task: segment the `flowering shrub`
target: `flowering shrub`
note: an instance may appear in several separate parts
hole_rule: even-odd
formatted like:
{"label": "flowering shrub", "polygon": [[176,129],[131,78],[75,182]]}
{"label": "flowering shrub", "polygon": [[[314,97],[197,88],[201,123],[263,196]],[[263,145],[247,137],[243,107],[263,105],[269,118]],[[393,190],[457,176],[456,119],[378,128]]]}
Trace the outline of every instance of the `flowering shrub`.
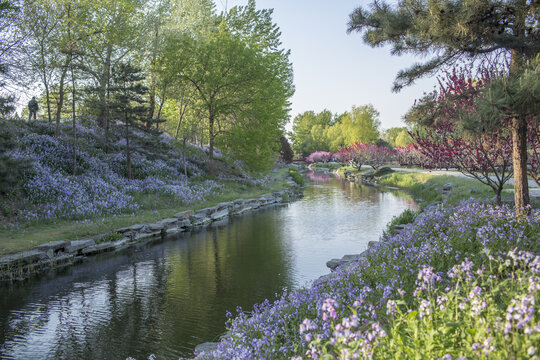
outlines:
{"label": "flowering shrub", "polygon": [[332,157],[332,153],[323,151],[316,151],[312,153],[307,157],[306,158],[306,162],[310,163],[319,162],[328,162]]}
{"label": "flowering shrub", "polygon": [[[538,350],[530,345],[538,342],[539,315],[538,276],[540,245],[540,210],[534,210],[526,217],[518,219],[512,209],[480,203],[466,202],[452,209],[437,208],[419,215],[414,222],[395,236],[388,234],[353,267],[338,270],[324,279],[315,282],[312,287],[283,294],[276,302],[264,301],[248,313],[239,308],[235,317],[229,314],[228,327],[232,336],[221,342],[216,352],[198,357],[220,359],[281,359],[322,358],[322,354],[331,353],[336,358],[394,358],[398,350],[405,358],[422,358],[472,358],[486,349],[500,358],[506,358],[504,354],[518,353],[522,356]],[[452,320],[466,328],[461,330]],[[468,329],[478,329],[473,335]],[[462,302],[465,310],[459,309]]]}
{"label": "flowering shrub", "polygon": [[442,277],[430,267],[422,268],[418,273],[413,301],[408,304],[404,296],[399,296],[394,300],[387,300],[386,308],[387,331],[383,330],[378,322],[374,322],[365,330],[359,329],[359,321],[354,309],[351,316],[342,318],[338,323],[336,311],[328,312],[336,303],[331,299],[327,299],[321,309],[333,331],[329,340],[317,335],[317,325],[307,319],[300,326],[300,333],[309,334],[308,339],[315,337],[309,344],[308,358],[319,358],[326,354],[331,354],[341,358],[373,358],[382,359],[407,358],[438,359],[504,359],[519,358],[526,355],[531,358],[538,353],[540,341],[540,313],[538,305],[540,301],[540,257],[530,252],[510,251],[505,257],[490,258],[486,266],[476,266],[467,259],[460,264],[454,266]]}
{"label": "flowering shrub", "polygon": [[337,151],[333,156],[343,164],[348,164],[355,167],[359,170],[361,169],[362,165],[370,165],[373,169],[377,169],[381,166],[393,160],[394,154],[392,150],[384,146],[372,145],[356,142]]}
{"label": "flowering shrub", "polygon": [[[139,194],[152,194],[161,195],[184,204],[204,200],[219,190],[222,186],[213,181],[207,181],[196,184],[191,183],[184,174],[184,162],[181,154],[166,140],[160,139],[153,152],[142,146],[152,140],[148,135],[141,132],[134,137],[132,158],[133,180],[129,180],[124,177],[126,159],[122,144],[113,145],[110,153],[105,153],[99,145],[103,135],[97,130],[78,125],[76,130],[79,144],[77,151],[77,173],[72,175],[72,161],[73,157],[71,128],[64,124],[60,137],[53,136],[55,130],[47,123],[36,122],[20,124],[18,150],[9,155],[20,160],[27,160],[33,164],[32,169],[25,174],[21,186],[25,194],[28,205],[18,214],[24,220],[81,219],[105,215],[127,213],[137,210],[142,206],[135,200]],[[186,166],[190,174],[198,174],[202,171],[188,159]]]}
{"label": "flowering shrub", "polygon": [[417,148],[415,144],[408,144],[410,145],[399,147],[394,147],[394,153],[396,158],[400,166],[413,166],[424,167],[428,166],[428,160]]}

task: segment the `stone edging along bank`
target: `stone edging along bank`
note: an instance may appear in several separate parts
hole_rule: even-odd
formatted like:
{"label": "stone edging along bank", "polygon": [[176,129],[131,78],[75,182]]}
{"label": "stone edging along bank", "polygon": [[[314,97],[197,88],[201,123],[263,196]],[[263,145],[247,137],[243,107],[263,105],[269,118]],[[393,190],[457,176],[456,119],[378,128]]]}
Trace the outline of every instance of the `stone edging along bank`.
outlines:
{"label": "stone edging along bank", "polygon": [[212,223],[233,216],[241,215],[262,207],[287,202],[284,198],[291,199],[301,195],[301,190],[294,182],[288,182],[291,188],[263,195],[257,198],[247,199],[239,199],[229,202],[221,203],[213,207],[197,210],[187,210],[176,214],[171,218],[163,219],[154,223],[148,223],[138,224],[114,230],[112,234],[116,234],[121,238],[115,241],[102,242],[108,235],[101,235],[83,240],[63,241],[54,241],[39,245],[28,250],[8,255],[0,256],[0,282],[20,281],[51,269],[57,269],[67,267],[83,261],[86,257],[105,252],[123,250],[144,242],[160,241],[169,235],[207,227]]}

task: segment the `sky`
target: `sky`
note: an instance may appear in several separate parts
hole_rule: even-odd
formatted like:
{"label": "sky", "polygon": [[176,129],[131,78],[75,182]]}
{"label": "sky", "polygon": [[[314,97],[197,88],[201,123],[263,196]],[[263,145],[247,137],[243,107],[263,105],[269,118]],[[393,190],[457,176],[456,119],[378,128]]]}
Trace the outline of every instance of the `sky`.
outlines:
{"label": "sky", "polygon": [[[346,34],[350,13],[359,6],[367,7],[373,0],[256,0],[257,8],[274,8],[273,18],[281,30],[283,47],[290,50],[294,73],[295,94],[291,100],[291,121],[297,114],[310,110],[318,112],[327,109],[335,113],[340,113],[350,110],[353,105],[362,105],[371,104],[380,112],[381,129],[405,125],[402,118],[413,103],[425,93],[432,91],[436,82],[434,78],[423,79],[397,93],[391,92],[393,82],[399,70],[407,68],[416,62],[423,62],[424,58],[408,56],[391,56],[389,46],[373,48],[363,42],[362,35],[358,33]],[[215,0],[218,12],[236,5],[246,5],[248,0]],[[292,129],[290,123],[287,128]]]}

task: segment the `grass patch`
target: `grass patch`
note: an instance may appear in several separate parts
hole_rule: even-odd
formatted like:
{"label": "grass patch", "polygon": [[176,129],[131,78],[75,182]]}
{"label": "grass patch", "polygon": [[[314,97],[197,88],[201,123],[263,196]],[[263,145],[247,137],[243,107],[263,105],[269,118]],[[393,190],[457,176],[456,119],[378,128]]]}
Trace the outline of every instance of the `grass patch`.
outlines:
{"label": "grass patch", "polygon": [[[381,185],[396,187],[408,190],[412,195],[429,203],[444,200],[440,192],[443,186],[448,183],[453,183],[453,188],[447,198],[447,203],[451,205],[455,205],[471,197],[484,200],[494,197],[494,192],[490,187],[482,184],[478,181],[474,179],[445,175],[443,176],[426,173],[417,173],[395,172],[388,176],[382,178],[377,182]],[[512,189],[511,185],[505,185],[505,189]]]}
{"label": "grass patch", "polygon": [[326,163],[315,163],[310,166],[313,168],[322,168],[334,170],[332,169],[338,169],[342,167],[342,165],[338,163],[334,162],[328,162]]}
{"label": "grass patch", "polygon": [[136,213],[94,218],[80,221],[67,220],[47,221],[29,224],[24,227],[6,229],[0,230],[0,254],[10,253],[27,249],[54,240],[61,240],[65,241],[81,239],[102,234],[110,241],[118,240],[111,230],[132,225],[138,223],[151,223],[172,216],[178,212],[190,209],[197,210],[241,198],[253,198],[268,193],[277,191],[287,187],[286,178],[288,174],[288,168],[281,168],[271,174],[271,180],[265,185],[231,181],[223,181],[224,186],[217,195],[207,200],[185,205],[179,203],[165,196],[157,196],[153,194],[139,195],[138,201],[143,205],[142,209]]}
{"label": "grass patch", "polygon": [[288,172],[289,176],[293,179],[293,181],[297,183],[298,185],[303,186],[305,182],[304,178],[298,171],[296,167],[290,166]]}
{"label": "grass patch", "polygon": [[391,221],[387,226],[387,228],[385,232],[391,234],[389,235],[394,235],[395,233],[395,229],[396,225],[404,225],[408,224],[413,223],[416,218],[418,214],[418,212],[411,209],[405,209],[400,215],[396,216],[393,217]]}

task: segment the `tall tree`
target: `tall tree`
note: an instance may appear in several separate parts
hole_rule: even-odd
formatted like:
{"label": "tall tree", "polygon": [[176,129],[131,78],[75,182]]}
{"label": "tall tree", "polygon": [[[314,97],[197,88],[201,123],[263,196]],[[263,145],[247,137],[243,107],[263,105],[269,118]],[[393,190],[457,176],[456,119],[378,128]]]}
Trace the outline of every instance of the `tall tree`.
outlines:
{"label": "tall tree", "polygon": [[148,111],[148,107],[146,106],[144,97],[147,93],[148,89],[142,83],[144,77],[139,69],[127,63],[119,63],[114,69],[110,84],[111,99],[110,108],[113,115],[118,119],[124,123],[126,144],[126,175],[128,179],[132,179],[131,152],[131,148],[130,144],[131,136],[131,128],[147,119]]}
{"label": "tall tree", "polygon": [[143,41],[140,35],[143,22],[141,7],[144,2],[137,0],[100,0],[91,2],[89,20],[94,30],[93,36],[89,37],[85,43],[85,54],[77,65],[93,83],[92,91],[97,101],[92,102],[97,106],[97,113],[98,121],[105,129],[106,142],[108,143],[109,127],[110,120],[109,116],[110,84],[113,67],[133,57],[134,52],[143,48]]}
{"label": "tall tree", "polygon": [[61,16],[54,2],[37,0],[35,1],[26,1],[24,6],[22,15],[18,26],[19,30],[27,35],[25,45],[22,50],[25,61],[28,65],[28,70],[42,82],[45,92],[45,107],[48,120],[52,124],[52,110],[51,88],[55,79],[56,71],[56,60],[60,55],[56,43],[59,36],[59,29]]}
{"label": "tall tree", "polygon": [[309,111],[296,115],[293,121],[293,131],[291,135],[292,145],[293,149],[296,153],[305,157],[317,150],[328,151],[329,149],[326,139],[322,132],[333,124],[333,118],[332,113],[328,110],[324,110],[319,113],[315,113],[314,111]]}
{"label": "tall tree", "polygon": [[[246,161],[253,168],[266,168],[279,149],[278,141],[288,114],[288,99],[293,93],[291,64],[288,60],[288,52],[273,47],[275,43],[267,44],[259,41],[260,37],[249,37],[244,30],[229,18],[222,17],[222,21],[215,27],[199,33],[186,32],[173,34],[169,39],[162,60],[162,65],[167,76],[179,82],[189,82],[195,91],[195,100],[203,111],[207,126],[207,133],[209,144],[209,168],[213,171],[214,148],[217,144],[236,157]],[[266,18],[259,18],[256,13],[252,18],[239,15],[238,20],[247,23],[255,23],[245,28],[259,29],[258,24],[265,28]],[[244,14],[244,10],[239,9],[238,14]]]}
{"label": "tall tree", "polygon": [[358,141],[359,143],[374,144],[379,138],[379,126],[380,128],[379,112],[370,104],[366,105],[360,106],[353,106],[350,113],[348,113],[342,118],[341,123],[342,131],[345,143],[346,144],[351,144]]}
{"label": "tall tree", "polygon": [[[465,57],[479,58],[505,51],[511,55],[509,75],[514,76],[520,72],[526,60],[534,57],[540,51],[539,11],[538,2],[534,0],[460,0],[452,1],[440,0],[418,1],[400,1],[395,7],[381,1],[373,1],[370,11],[359,7],[350,14],[349,32],[364,32],[364,41],[373,46],[392,44],[392,53],[398,55],[406,53],[420,54],[430,56],[427,62],[415,65],[399,73],[394,84],[395,91],[413,83],[419,77],[431,74],[446,65],[451,65]],[[512,118],[514,183],[514,192],[516,209],[523,209],[529,202],[528,185],[526,172],[527,152],[527,129],[525,117],[518,114]]]}

